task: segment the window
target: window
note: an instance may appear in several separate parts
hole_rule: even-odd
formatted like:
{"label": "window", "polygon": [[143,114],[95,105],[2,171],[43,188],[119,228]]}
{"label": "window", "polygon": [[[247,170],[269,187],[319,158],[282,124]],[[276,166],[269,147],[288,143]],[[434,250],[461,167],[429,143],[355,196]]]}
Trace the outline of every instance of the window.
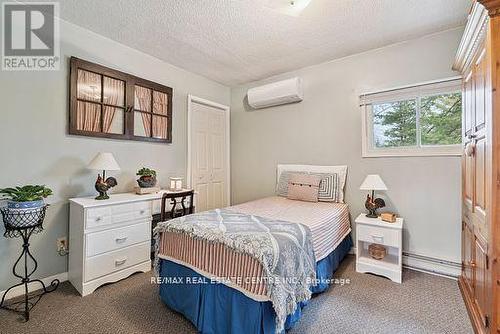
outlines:
{"label": "window", "polygon": [[363,157],[396,156],[454,155],[461,155],[461,134],[462,128],[461,121],[462,109],[461,80],[455,78],[437,82],[361,95],[360,100],[363,116]]}
{"label": "window", "polygon": [[71,61],[70,108],[69,127],[69,134],[97,137],[172,143],[172,88],[168,87],[76,58],[72,56]]}

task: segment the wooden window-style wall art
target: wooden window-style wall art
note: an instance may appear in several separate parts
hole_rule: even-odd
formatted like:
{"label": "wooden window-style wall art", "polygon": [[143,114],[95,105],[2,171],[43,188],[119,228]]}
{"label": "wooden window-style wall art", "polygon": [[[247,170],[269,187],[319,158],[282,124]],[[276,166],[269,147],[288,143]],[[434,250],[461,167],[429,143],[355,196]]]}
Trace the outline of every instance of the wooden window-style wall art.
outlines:
{"label": "wooden window-style wall art", "polygon": [[72,57],[70,63],[70,97],[69,134],[106,138],[172,143],[172,88],[168,87],[93,63]]}

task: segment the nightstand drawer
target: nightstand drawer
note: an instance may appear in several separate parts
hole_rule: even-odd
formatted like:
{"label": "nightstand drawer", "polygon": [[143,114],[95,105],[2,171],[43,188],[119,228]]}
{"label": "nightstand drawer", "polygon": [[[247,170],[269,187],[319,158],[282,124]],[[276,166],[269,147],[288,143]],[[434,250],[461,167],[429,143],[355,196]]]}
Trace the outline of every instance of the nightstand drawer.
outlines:
{"label": "nightstand drawer", "polygon": [[389,246],[396,247],[400,247],[401,242],[400,237],[400,232],[397,230],[387,228],[370,226],[359,224],[357,227],[357,236],[358,240]]}

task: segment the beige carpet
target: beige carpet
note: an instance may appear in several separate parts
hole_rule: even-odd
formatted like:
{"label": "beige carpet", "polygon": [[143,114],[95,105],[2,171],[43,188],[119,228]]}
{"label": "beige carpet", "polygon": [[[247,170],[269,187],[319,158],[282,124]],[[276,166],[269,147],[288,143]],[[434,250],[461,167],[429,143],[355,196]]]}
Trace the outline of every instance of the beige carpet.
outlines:
{"label": "beige carpet", "polygon": [[[350,279],[351,284],[342,286],[334,286],[324,293],[316,296],[304,310],[302,319],[290,333],[473,333],[456,281],[409,270],[404,271],[403,284],[399,285],[384,278],[355,272],[354,258],[350,256],[343,263],[337,272],[336,277]],[[30,322],[20,323],[16,314],[0,310],[0,333],[196,333],[194,326],[181,315],[170,310],[159,300],[157,286],[150,284],[150,274],[136,274],[120,282],[102,287],[89,296],[82,299],[68,282],[62,284],[56,292],[46,295],[33,310]]]}

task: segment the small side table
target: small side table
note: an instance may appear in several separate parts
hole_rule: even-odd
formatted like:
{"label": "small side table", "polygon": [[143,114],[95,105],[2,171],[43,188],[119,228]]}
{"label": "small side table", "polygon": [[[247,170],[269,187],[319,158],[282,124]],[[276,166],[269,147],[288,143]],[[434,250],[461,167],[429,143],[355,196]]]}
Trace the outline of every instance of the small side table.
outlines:
{"label": "small side table", "polygon": [[[398,217],[395,223],[384,222],[379,218],[368,218],[365,214],[361,214],[355,219],[356,225],[356,271],[362,273],[371,273],[387,277],[393,281],[399,283],[402,281],[402,235],[403,219]],[[376,244],[383,245],[387,250],[387,254],[383,259],[379,260],[372,258],[369,253],[368,248],[370,244]]]}

